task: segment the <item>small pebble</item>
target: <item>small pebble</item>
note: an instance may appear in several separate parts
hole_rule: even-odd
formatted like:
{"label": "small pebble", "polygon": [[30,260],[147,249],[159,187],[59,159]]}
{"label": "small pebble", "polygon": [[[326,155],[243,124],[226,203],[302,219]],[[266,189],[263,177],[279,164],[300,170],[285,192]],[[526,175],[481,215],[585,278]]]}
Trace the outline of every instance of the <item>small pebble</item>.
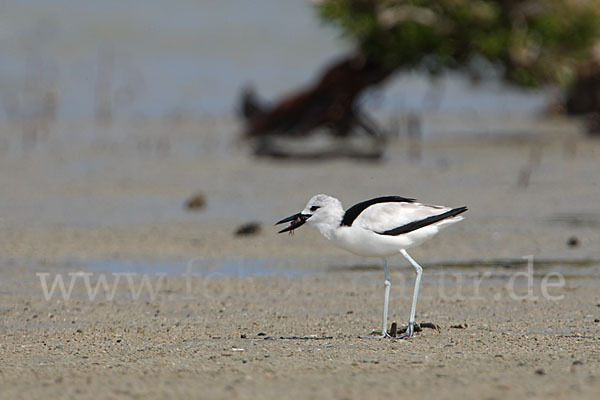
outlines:
{"label": "small pebble", "polygon": [[201,193],[197,193],[188,198],[188,199],[185,204],[186,208],[192,210],[198,210],[204,208],[206,205],[206,200],[205,196]]}
{"label": "small pebble", "polygon": [[538,375],[544,375],[546,374],[544,370],[542,369],[539,369],[535,370],[535,373]]}
{"label": "small pebble", "polygon": [[256,235],[260,233],[261,229],[261,224],[258,222],[249,222],[244,224],[243,224],[237,228],[235,232],[235,236],[247,236]]}
{"label": "small pebble", "polygon": [[573,236],[569,238],[567,242],[567,246],[572,248],[577,247],[579,246],[580,242],[578,238],[574,236]]}

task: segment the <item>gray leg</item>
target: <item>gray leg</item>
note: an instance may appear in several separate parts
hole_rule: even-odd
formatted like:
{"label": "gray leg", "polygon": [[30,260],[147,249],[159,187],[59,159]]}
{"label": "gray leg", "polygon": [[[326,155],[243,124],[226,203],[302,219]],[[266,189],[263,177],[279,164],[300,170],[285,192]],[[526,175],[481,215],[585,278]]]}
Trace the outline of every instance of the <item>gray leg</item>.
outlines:
{"label": "gray leg", "polygon": [[382,337],[388,337],[387,328],[388,307],[391,284],[390,272],[387,263],[387,259],[383,258],[384,264],[385,275],[384,290],[384,306],[383,310],[382,329]]}
{"label": "gray leg", "polygon": [[[387,332],[387,321],[388,311],[389,295],[391,286],[390,273],[387,263],[387,259],[383,258],[385,274],[384,289],[384,304],[382,322],[382,328],[381,335],[370,335],[363,338],[371,339],[378,339],[385,338],[390,336]],[[375,332],[372,333],[375,334]]]}
{"label": "gray leg", "polygon": [[422,273],[422,267],[412,259],[406,251],[403,248],[400,252],[411,264],[415,268],[417,276],[416,277],[413,298],[408,326],[407,331],[398,337],[407,339],[412,337],[414,332],[415,319],[416,307],[418,295]]}

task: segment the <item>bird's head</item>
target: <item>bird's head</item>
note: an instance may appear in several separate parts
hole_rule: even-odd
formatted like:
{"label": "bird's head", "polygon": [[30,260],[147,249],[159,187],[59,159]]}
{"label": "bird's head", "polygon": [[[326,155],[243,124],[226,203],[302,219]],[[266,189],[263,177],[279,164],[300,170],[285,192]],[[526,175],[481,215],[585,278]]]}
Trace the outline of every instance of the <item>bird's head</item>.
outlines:
{"label": "bird's head", "polygon": [[278,221],[276,224],[280,224],[290,222],[290,225],[278,232],[280,233],[287,232],[293,233],[293,230],[307,223],[311,225],[317,226],[321,224],[335,224],[338,219],[341,221],[341,217],[343,214],[343,209],[339,200],[330,196],[322,194],[318,194],[311,198],[304,209],[300,212]]}

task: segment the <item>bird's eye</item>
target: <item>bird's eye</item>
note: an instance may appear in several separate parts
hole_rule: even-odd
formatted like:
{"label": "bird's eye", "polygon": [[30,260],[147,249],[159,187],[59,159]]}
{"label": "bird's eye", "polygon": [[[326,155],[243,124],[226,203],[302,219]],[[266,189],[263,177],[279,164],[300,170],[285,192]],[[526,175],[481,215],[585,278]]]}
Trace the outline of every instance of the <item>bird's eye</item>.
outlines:
{"label": "bird's eye", "polygon": [[310,209],[310,211],[314,212],[315,211],[321,207],[319,206],[312,206]]}

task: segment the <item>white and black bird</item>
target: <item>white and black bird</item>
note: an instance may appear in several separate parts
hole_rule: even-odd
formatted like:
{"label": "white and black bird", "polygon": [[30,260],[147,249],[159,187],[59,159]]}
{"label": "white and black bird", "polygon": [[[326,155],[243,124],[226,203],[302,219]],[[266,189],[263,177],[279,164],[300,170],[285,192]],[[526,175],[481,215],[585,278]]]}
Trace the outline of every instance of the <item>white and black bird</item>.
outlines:
{"label": "white and black bird", "polygon": [[290,232],[306,223],[318,229],[321,234],[336,245],[354,254],[365,257],[382,257],[385,271],[385,284],[382,329],[382,337],[388,337],[387,326],[388,303],[391,284],[387,258],[397,254],[402,254],[416,270],[416,278],[408,328],[399,338],[411,338],[414,332],[416,305],[422,272],[422,268],[405,250],[416,246],[429,239],[439,232],[442,228],[463,220],[460,214],[467,211],[467,207],[452,208],[418,203],[414,199],[397,196],[379,197],[356,204],[345,211],[338,199],[324,194],[320,194],[312,197],[301,212],[280,220],[277,224],[290,222],[290,225],[278,232]]}

